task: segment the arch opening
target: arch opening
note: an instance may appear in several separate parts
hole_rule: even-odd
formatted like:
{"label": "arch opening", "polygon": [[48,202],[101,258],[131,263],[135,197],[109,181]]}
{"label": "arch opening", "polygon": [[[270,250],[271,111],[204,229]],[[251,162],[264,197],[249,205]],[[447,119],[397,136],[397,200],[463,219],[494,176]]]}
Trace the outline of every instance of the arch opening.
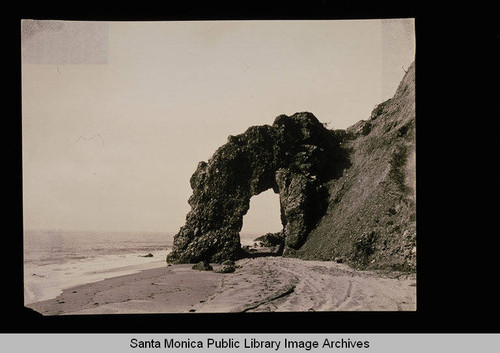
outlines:
{"label": "arch opening", "polygon": [[[265,233],[263,243],[271,244],[277,242],[281,244],[278,253],[288,256],[301,247],[317,221],[326,211],[328,191],[324,183],[331,178],[330,166],[339,165],[335,160],[339,155],[339,137],[331,133],[311,113],[303,112],[291,116],[279,115],[272,125],[252,126],[243,134],[229,137],[227,143],[218,149],[208,162],[200,162],[190,181],[193,192],[188,201],[192,209],[186,217],[186,222],[174,239],[173,249],[166,261],[173,263],[195,263],[201,261],[221,263],[226,260],[234,260],[246,254],[240,243],[240,234],[255,233]],[[279,194],[279,202],[275,199],[265,205],[275,205],[273,210],[257,205],[263,199],[277,197],[272,191]],[[257,211],[260,216],[252,215]],[[276,229],[278,233],[269,233]],[[274,222],[274,227],[267,223]],[[252,229],[252,225],[260,227]]]}
{"label": "arch opening", "polygon": [[272,189],[269,189],[259,194],[252,197],[251,196],[249,210],[243,217],[243,225],[240,231],[240,240],[241,246],[253,246],[256,238],[269,233],[277,233],[283,231],[283,225],[281,219],[281,212],[279,196],[278,194],[274,193]]}

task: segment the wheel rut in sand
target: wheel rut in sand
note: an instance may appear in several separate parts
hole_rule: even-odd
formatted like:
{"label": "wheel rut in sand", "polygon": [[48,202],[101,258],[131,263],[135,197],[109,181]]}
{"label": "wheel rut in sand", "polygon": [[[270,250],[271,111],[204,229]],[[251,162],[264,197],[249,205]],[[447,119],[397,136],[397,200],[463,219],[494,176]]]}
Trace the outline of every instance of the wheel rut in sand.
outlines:
{"label": "wheel rut in sand", "polygon": [[353,286],[352,281],[348,281],[349,283],[349,285],[345,296],[339,301],[334,305],[338,308],[339,308],[344,304],[346,304],[350,298],[351,296],[352,288]]}
{"label": "wheel rut in sand", "polygon": [[304,261],[299,259],[270,257],[265,258],[246,259],[238,261],[239,267],[235,273],[225,275],[221,285],[217,291],[210,299],[203,303],[197,312],[225,312],[302,311],[331,311],[384,310],[394,311],[403,310],[415,310],[416,293],[413,279],[392,278],[372,271],[356,271],[343,264],[317,261]]}
{"label": "wheel rut in sand", "polygon": [[285,273],[279,268],[278,264],[282,260],[271,257],[266,259],[262,258],[250,259],[246,259],[238,261],[239,268],[233,273],[220,275],[224,276],[215,294],[210,297],[207,301],[198,306],[197,312],[246,312],[254,310],[260,311],[260,306],[270,305],[274,301],[287,296],[293,293],[298,282],[298,278],[289,273]]}
{"label": "wheel rut in sand", "polygon": [[295,289],[294,285],[284,289],[283,293],[279,293],[274,296],[264,300],[261,302],[257,303],[242,310],[242,312],[246,312],[252,310],[252,309],[256,309],[262,305],[269,304],[275,300],[285,297],[293,293]]}

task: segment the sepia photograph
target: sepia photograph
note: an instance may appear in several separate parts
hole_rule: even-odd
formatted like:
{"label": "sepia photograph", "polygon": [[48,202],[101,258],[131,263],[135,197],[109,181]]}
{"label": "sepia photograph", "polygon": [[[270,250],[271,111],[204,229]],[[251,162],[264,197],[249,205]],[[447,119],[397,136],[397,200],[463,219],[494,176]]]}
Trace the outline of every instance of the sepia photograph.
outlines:
{"label": "sepia photograph", "polygon": [[291,312],[413,312],[417,310],[417,259],[415,79],[415,22],[413,18],[383,19],[162,21],[88,21],[23,19],[21,23],[22,155],[24,306],[46,316],[64,315]]}

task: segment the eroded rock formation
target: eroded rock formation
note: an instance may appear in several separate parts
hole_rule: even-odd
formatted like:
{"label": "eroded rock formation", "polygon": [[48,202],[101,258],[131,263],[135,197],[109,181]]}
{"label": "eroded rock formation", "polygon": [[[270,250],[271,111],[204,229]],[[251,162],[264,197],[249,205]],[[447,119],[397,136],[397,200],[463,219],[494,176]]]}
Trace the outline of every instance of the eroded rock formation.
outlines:
{"label": "eroded rock formation", "polygon": [[339,174],[346,164],[345,154],[340,145],[340,138],[335,131],[328,130],[309,112],[295,114],[291,116],[279,115],[271,126],[267,125],[250,127],[245,133],[235,136],[229,136],[228,142],[217,150],[208,163],[200,162],[190,181],[193,193],[189,200],[191,210],[186,218],[186,223],[175,237],[173,250],[166,260],[173,263],[192,263],[200,261],[221,262],[225,260],[238,258],[241,252],[239,234],[242,227],[243,216],[247,213],[251,197],[269,189],[279,194],[286,253],[288,249],[298,249],[304,242],[309,232],[324,213],[328,205],[328,193],[324,183]]}
{"label": "eroded rock formation", "polygon": [[207,163],[200,162],[190,181],[193,193],[189,200],[191,209],[186,218],[186,223],[175,237],[173,250],[166,260],[173,263],[195,263],[200,261],[221,262],[228,259],[235,260],[241,255],[239,236],[243,217],[248,210],[251,197],[269,189],[279,194],[285,243],[283,255],[311,259],[344,262],[359,268],[377,268],[414,271],[416,267],[415,120],[415,63],[408,69],[394,96],[390,99],[376,106],[369,117],[344,130],[328,130],[310,113],[298,113],[291,116],[279,115],[272,125],[250,127],[245,133],[229,137],[227,143],[219,149]]}

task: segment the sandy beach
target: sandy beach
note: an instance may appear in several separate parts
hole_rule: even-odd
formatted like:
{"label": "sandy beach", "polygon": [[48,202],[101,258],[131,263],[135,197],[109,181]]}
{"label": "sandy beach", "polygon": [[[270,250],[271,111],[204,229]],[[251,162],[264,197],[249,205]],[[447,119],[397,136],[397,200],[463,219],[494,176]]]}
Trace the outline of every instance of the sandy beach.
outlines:
{"label": "sandy beach", "polygon": [[[283,311],[416,311],[416,276],[412,274],[357,271],[344,264],[332,262],[310,261],[272,256],[242,259],[236,262],[236,271],[232,273],[218,273],[214,271],[199,271],[191,269],[192,265],[164,265],[134,273],[108,278],[97,282],[81,285],[66,289],[56,298],[29,304],[27,306],[45,315],[123,314],[132,313],[191,313]],[[215,271],[220,265],[213,265]]]}

